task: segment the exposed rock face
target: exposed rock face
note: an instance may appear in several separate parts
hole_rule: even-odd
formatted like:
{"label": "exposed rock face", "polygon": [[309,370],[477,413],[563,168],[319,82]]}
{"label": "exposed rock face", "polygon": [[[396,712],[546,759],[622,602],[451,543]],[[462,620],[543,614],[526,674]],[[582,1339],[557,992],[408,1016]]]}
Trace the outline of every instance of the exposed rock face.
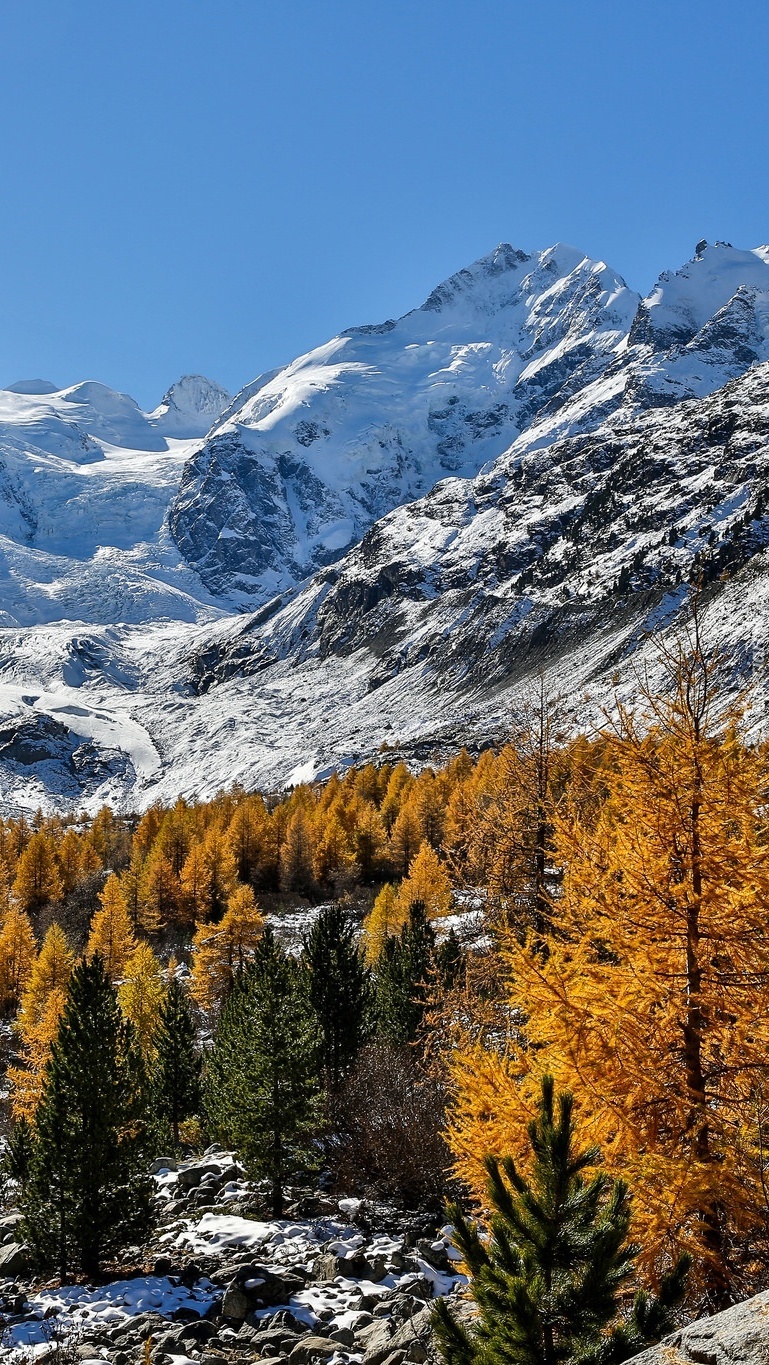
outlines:
{"label": "exposed rock face", "polygon": [[637,1365],[766,1365],[769,1360],[769,1290],[712,1317],[698,1320],[633,1358]]}
{"label": "exposed rock face", "polygon": [[436,288],[423,306],[394,323],[353,329],[248,388],[188,464],[169,517],[176,544],[212,591],[252,606],[339,557],[379,517],[424,492],[445,475],[475,473],[485,461],[499,454],[536,413],[600,377],[629,330],[639,300],[613,271],[564,246],[531,256],[505,245]]}
{"label": "exposed rock face", "polygon": [[340,557],[378,519],[450,476],[472,476],[521,434],[546,424],[539,435],[589,431],[616,411],[670,406],[690,397],[703,397],[769,356],[769,252],[701,244],[694,258],[676,274],[666,273],[643,302],[608,268],[562,246],[531,256],[505,245],[436,288],[422,308],[383,326],[354,329],[248,388],[188,465],[169,518],[172,532],[183,554],[213,591],[253,606]]}

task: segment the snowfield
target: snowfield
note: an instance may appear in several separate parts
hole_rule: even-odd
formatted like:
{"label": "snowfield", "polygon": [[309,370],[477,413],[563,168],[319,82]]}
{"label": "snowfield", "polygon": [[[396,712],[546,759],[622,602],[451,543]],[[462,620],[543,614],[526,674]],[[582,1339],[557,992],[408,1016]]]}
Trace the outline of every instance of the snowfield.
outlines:
{"label": "snowfield", "polygon": [[152,414],[94,381],[68,388],[31,380],[0,392],[0,799],[6,809],[138,807],[179,795],[208,797],[233,782],[273,788],[310,779],[388,748],[417,762],[505,734],[533,679],[544,669],[551,690],[562,694],[565,725],[597,725],[616,692],[631,699],[645,668],[655,672],[654,631],[679,628],[691,576],[705,573],[707,629],[724,651],[723,682],[728,693],[752,679],[749,724],[765,730],[768,512],[763,493],[769,471],[769,250],[700,243],[692,260],[640,300],[609,267],[565,246],[530,255],[504,245],[439,286],[424,304],[398,321],[354,329],[248,386],[235,400],[199,376],[175,384]]}

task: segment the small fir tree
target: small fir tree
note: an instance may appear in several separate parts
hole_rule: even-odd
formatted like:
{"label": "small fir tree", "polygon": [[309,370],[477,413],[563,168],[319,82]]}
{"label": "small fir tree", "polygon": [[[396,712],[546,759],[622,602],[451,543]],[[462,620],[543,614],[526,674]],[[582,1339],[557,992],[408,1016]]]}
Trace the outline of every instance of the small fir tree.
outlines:
{"label": "small fir tree", "polygon": [[354,919],[345,905],[334,904],[324,910],[315,921],[305,943],[303,959],[308,976],[309,999],[316,1015],[321,1034],[320,1058],[331,1090],[336,1091],[344,1075],[356,1057],[366,1037],[371,994],[370,974],[365,966]]}
{"label": "small fir tree", "polygon": [[196,1047],[196,1026],[187,996],[180,983],[172,978],[168,985],[160,1012],[159,1025],[155,1040],[156,1054],[155,1081],[159,1115],[170,1124],[175,1145],[179,1144],[179,1126],[181,1122],[196,1115],[200,1107],[200,1081],[202,1062]]}
{"label": "small fir tree", "polygon": [[437,949],[435,959],[439,982],[443,991],[450,990],[460,982],[466,969],[466,954],[453,926],[449,933]]}
{"label": "small fir tree", "polygon": [[415,901],[410,905],[409,920],[398,936],[392,936],[387,939],[377,964],[375,981],[377,1030],[381,1039],[394,1044],[410,1043],[416,1040],[423,1026],[428,1002],[427,983],[433,969],[435,957],[435,935],[421,901]]}
{"label": "small fir tree", "polygon": [[252,964],[237,977],[221,1017],[215,1043],[206,1071],[203,1099],[209,1122],[217,1138],[241,1151],[253,1175],[270,1181],[273,1215],[279,1217],[283,1210],[285,1185],[293,1176],[311,1166],[313,1159],[312,1139],[319,1113],[318,1061],[319,1039],[316,1021],[308,999],[305,972],[275,944],[273,933],[265,929]]}
{"label": "small fir tree", "polygon": [[[472,1277],[472,1292],[480,1313],[476,1323],[469,1328],[457,1321],[444,1299],[437,1302],[433,1320],[446,1365],[565,1365],[608,1365],[625,1359],[672,1328],[671,1309],[682,1297],[689,1260],[682,1257],[674,1271],[664,1278],[658,1298],[637,1293],[630,1318],[618,1317],[618,1297],[632,1274],[638,1248],[627,1240],[631,1213],[627,1186],[596,1169],[601,1157],[596,1147],[579,1150],[575,1143],[572,1094],[563,1092],[555,1106],[553,1078],[544,1076],[537,1115],[528,1128],[532,1154],[531,1173],[527,1178],[511,1159],[487,1158],[490,1237],[485,1241],[456,1205],[449,1208],[457,1243]],[[584,1174],[590,1167],[595,1173],[587,1180]]]}
{"label": "small fir tree", "polygon": [[63,1280],[75,1266],[91,1278],[98,1275],[104,1258],[136,1239],[148,1227],[150,1218],[150,1184],[142,1174],[145,1088],[143,1069],[130,1024],[122,1018],[115,990],[98,955],[74,968],[58,1035],[46,1068],[43,1092],[35,1122],[34,1152],[23,1204],[24,1234],[41,1269],[56,1268]]}

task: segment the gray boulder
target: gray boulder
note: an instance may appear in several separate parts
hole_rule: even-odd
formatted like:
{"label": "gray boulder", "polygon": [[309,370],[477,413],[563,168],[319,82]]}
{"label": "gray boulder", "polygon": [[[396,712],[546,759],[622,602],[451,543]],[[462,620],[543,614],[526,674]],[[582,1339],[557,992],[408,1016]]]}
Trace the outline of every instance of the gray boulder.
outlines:
{"label": "gray boulder", "polygon": [[328,1360],[339,1351],[339,1342],[325,1337],[314,1335],[309,1335],[304,1337],[294,1346],[288,1358],[292,1365],[307,1365],[314,1360]]}
{"label": "gray boulder", "polygon": [[28,1250],[18,1242],[12,1242],[0,1247],[0,1279],[7,1278],[14,1278],[29,1274],[31,1267]]}
{"label": "gray boulder", "polygon": [[221,1311],[223,1317],[236,1321],[243,1321],[253,1312],[268,1307],[287,1305],[291,1296],[304,1287],[304,1279],[288,1271],[279,1275],[265,1265],[247,1265],[239,1268],[237,1273],[225,1290]]}
{"label": "gray boulder", "polygon": [[727,1365],[769,1365],[769,1290],[711,1317],[700,1319],[681,1329],[633,1358],[634,1365]]}

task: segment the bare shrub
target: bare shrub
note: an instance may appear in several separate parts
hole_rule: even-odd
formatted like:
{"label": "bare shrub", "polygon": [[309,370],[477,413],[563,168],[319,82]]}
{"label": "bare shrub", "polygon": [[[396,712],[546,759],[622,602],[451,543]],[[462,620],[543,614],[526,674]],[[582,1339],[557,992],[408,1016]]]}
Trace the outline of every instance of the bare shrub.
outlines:
{"label": "bare shrub", "polygon": [[442,1086],[424,1070],[413,1048],[376,1043],[364,1048],[331,1109],[331,1133],[326,1146],[339,1188],[346,1193],[392,1197],[408,1207],[440,1207],[446,1192],[449,1176],[450,1153],[442,1135],[446,1097]]}

